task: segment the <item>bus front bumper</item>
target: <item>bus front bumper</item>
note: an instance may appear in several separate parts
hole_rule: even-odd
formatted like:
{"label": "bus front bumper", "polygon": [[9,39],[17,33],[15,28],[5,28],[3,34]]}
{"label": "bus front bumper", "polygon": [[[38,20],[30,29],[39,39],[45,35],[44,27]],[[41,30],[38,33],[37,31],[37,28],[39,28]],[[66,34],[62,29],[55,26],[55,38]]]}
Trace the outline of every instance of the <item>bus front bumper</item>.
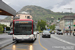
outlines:
{"label": "bus front bumper", "polygon": [[27,39],[13,39],[14,42],[14,40],[19,41],[33,41],[33,39],[29,39],[31,38]]}

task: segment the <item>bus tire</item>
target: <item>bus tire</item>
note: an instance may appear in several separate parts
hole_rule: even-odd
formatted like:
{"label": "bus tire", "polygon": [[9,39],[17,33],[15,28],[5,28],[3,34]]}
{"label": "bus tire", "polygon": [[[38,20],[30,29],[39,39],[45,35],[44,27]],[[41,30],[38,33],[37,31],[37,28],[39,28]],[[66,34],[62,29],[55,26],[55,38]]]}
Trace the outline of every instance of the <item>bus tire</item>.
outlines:
{"label": "bus tire", "polygon": [[31,44],[32,43],[36,40],[31,40]]}
{"label": "bus tire", "polygon": [[13,44],[14,42],[15,44],[19,42],[17,40],[13,40]]}

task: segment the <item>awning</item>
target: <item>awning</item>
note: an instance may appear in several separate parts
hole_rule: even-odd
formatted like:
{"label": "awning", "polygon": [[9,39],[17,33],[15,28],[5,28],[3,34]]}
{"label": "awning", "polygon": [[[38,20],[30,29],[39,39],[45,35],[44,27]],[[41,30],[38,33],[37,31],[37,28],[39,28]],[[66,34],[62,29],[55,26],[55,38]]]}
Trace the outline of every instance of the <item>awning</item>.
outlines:
{"label": "awning", "polygon": [[0,1],[0,15],[4,15],[11,16],[15,16],[16,15],[16,11],[9,6],[1,0]]}

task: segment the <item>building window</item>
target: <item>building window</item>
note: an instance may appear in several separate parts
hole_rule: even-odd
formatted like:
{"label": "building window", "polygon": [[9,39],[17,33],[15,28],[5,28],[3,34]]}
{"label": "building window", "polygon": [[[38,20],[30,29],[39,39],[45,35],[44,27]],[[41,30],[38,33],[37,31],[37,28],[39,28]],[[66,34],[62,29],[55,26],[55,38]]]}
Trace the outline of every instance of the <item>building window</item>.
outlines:
{"label": "building window", "polygon": [[27,16],[27,19],[30,19],[30,16]]}
{"label": "building window", "polygon": [[20,18],[20,15],[17,16]]}
{"label": "building window", "polygon": [[69,19],[71,20],[65,20],[65,29],[68,30],[69,30],[69,27],[70,25],[72,30],[73,28],[73,20]]}

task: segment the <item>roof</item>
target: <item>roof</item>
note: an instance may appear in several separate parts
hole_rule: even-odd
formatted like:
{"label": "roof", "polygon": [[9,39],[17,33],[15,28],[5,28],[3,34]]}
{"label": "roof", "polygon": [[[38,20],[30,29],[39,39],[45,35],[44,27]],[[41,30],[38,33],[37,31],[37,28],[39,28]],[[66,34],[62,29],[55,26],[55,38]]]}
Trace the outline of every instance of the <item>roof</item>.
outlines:
{"label": "roof", "polygon": [[61,18],[61,20],[68,19],[75,19],[75,16],[65,16]]}
{"label": "roof", "polygon": [[29,12],[21,11],[23,12],[17,12],[17,14],[21,14],[30,15]]}
{"label": "roof", "polygon": [[34,21],[31,19],[19,19],[17,20],[12,20],[15,21]]}
{"label": "roof", "polygon": [[8,5],[1,0],[0,1],[0,15],[4,15],[11,16],[15,16],[16,15],[16,11],[13,9]]}

